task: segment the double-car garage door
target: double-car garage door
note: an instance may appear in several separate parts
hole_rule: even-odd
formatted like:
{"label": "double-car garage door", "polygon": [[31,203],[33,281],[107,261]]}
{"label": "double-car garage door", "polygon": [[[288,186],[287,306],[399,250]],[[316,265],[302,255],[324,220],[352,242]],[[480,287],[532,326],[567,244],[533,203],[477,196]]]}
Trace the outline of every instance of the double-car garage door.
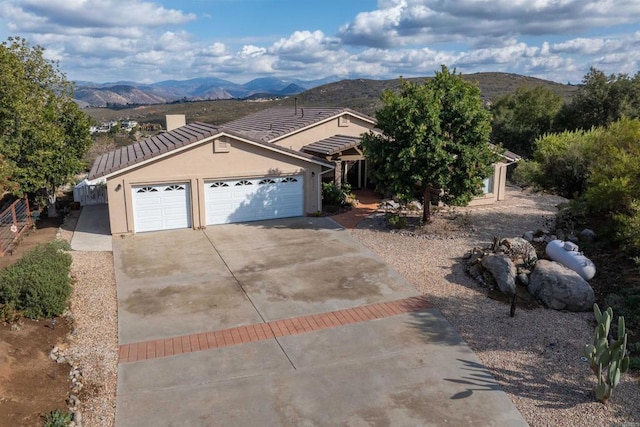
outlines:
{"label": "double-car garage door", "polygon": [[[302,175],[295,176],[251,178],[209,181],[204,184],[206,223],[210,225],[291,217],[303,215],[304,196]],[[191,226],[191,205],[189,184],[185,183],[137,186],[132,187],[133,195],[134,227],[136,232],[163,230],[178,228],[186,228]]]}

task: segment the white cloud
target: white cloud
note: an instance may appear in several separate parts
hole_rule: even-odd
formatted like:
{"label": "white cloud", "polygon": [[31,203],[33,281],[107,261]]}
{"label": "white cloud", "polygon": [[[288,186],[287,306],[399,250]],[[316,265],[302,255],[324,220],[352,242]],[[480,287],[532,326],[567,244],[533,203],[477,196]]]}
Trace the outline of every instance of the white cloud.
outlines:
{"label": "white cloud", "polygon": [[265,55],[267,51],[265,48],[252,45],[245,45],[239,53],[238,51],[238,56],[244,58],[254,58],[260,56]]}
{"label": "white cloud", "polygon": [[640,14],[640,3],[636,0],[466,0],[451,1],[430,0],[387,0],[379,3],[379,8],[374,11],[359,13],[353,21],[341,27],[339,34],[344,43],[360,46],[383,47],[448,42],[471,41],[478,37],[497,37],[525,35],[547,35],[573,33],[597,27],[637,22],[637,18]]}
{"label": "white cloud", "polygon": [[53,26],[78,28],[123,27],[155,27],[169,24],[173,25],[185,23],[196,18],[195,14],[186,14],[181,11],[173,9],[167,9],[156,3],[137,0],[132,0],[125,2],[114,0],[19,0],[14,3],[28,14],[38,17],[46,17],[46,22]]}
{"label": "white cloud", "polygon": [[281,35],[248,34],[241,39],[199,38],[188,25],[196,19],[196,15],[160,5],[159,0],[6,0],[0,3],[0,35],[7,31],[24,36],[32,43],[44,46],[46,58],[58,60],[70,78],[95,81],[183,79],[202,76],[214,76],[241,82],[266,75],[312,79],[335,75],[346,78],[393,78],[431,75],[443,64],[462,72],[501,71],[526,74],[563,81],[579,81],[592,65],[608,73],[635,73],[640,67],[640,32],[628,25],[613,32],[614,25],[638,22],[640,15],[640,0],[379,0],[377,10],[359,13],[348,23],[339,28],[321,30],[312,28]]}

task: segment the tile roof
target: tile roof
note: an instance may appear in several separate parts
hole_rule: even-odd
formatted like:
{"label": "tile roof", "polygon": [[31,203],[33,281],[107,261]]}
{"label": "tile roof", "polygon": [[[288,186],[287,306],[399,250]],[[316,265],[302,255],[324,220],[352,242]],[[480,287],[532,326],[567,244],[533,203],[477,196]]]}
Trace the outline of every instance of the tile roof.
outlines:
{"label": "tile roof", "polygon": [[324,155],[332,155],[350,148],[356,147],[361,144],[361,137],[337,135],[318,141],[314,142],[303,147],[302,148],[303,151],[317,153]]}
{"label": "tile roof", "polygon": [[293,156],[300,157],[331,168],[335,166],[327,161],[307,153],[295,151],[290,149],[250,138],[237,132],[227,131],[215,126],[200,122],[195,122],[171,131],[159,134],[135,143],[112,151],[102,155],[95,160],[88,176],[88,180],[98,179],[128,167],[145,161],[179,148],[196,143],[212,136],[225,134],[247,140],[254,144],[258,145]]}
{"label": "tile roof", "polygon": [[104,154],[97,158],[94,162],[88,177],[89,181],[122,169],[176,149],[202,140],[206,138],[219,133],[219,128],[209,124],[199,122],[195,122],[188,125],[163,133],[145,139],[135,143],[112,151]]}
{"label": "tile roof", "polygon": [[302,108],[284,107],[275,107],[266,109],[222,125],[223,129],[235,132],[248,137],[267,142],[273,141],[278,138],[339,115],[343,113],[348,113],[374,123],[374,119],[363,114],[346,108],[336,107],[306,107]]}
{"label": "tile roof", "polygon": [[502,154],[502,156],[506,158],[508,161],[515,162],[522,160],[522,157],[509,150],[505,150]]}

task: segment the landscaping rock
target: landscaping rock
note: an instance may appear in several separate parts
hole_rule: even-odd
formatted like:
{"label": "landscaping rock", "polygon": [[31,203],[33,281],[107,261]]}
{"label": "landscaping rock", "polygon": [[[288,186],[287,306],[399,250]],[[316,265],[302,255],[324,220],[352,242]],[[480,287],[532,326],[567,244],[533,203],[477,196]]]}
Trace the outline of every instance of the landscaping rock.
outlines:
{"label": "landscaping rock", "polygon": [[584,241],[590,242],[594,240],[595,240],[596,236],[595,232],[593,230],[589,229],[583,229],[578,235],[579,240]]}
{"label": "landscaping rock", "polygon": [[517,277],[518,281],[524,286],[528,286],[529,282],[529,277],[528,275],[524,273],[521,273],[517,275]]}
{"label": "landscaping rock", "polygon": [[423,211],[423,204],[418,201],[413,201],[409,202],[407,205],[407,209],[410,211],[416,212],[420,212]]}
{"label": "landscaping rock", "polygon": [[502,241],[502,246],[505,246],[507,248],[504,252],[508,255],[513,258],[520,258],[526,263],[533,265],[538,259],[536,251],[532,244],[524,238],[516,237],[511,238],[507,238]]}
{"label": "landscaping rock", "polygon": [[523,237],[523,239],[529,242],[532,242],[534,238],[534,232],[532,231],[528,231],[524,233],[522,237]]}
{"label": "landscaping rock", "polygon": [[515,294],[516,290],[515,278],[516,276],[516,270],[515,266],[509,257],[503,254],[489,254],[482,259],[481,263],[484,268],[489,271],[495,280],[499,288],[503,293],[511,295]]}
{"label": "landscaping rock", "polygon": [[400,204],[397,202],[391,199],[386,199],[381,201],[380,207],[383,209],[396,209],[396,210],[400,208]]}
{"label": "landscaping rock", "polygon": [[528,291],[540,302],[547,307],[557,310],[582,311],[588,311],[592,310],[595,299],[594,291],[588,283],[574,271],[569,269],[558,263],[552,261],[540,260],[536,265],[529,278]]}

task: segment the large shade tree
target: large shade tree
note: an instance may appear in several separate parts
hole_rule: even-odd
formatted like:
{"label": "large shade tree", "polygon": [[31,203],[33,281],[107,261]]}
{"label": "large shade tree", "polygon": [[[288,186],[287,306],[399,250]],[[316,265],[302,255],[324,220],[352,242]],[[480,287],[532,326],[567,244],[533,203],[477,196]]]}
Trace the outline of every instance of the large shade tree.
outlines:
{"label": "large shade tree", "polygon": [[527,158],[532,155],[535,147],[534,143],[537,138],[553,130],[556,118],[563,105],[563,98],[543,86],[532,88],[519,88],[515,92],[496,99],[491,108],[493,117],[492,128],[492,140],[517,153]]}
{"label": "large shade tree", "polygon": [[56,193],[59,187],[69,182],[73,175],[83,169],[83,157],[91,143],[89,131],[90,120],[73,101],[72,86],[55,62],[46,60],[43,56],[43,49],[38,46],[31,46],[23,38],[10,38],[0,45],[0,156],[7,163],[6,169],[11,170],[11,182],[18,186],[3,189],[16,193],[35,193],[43,190],[49,199],[49,216],[55,216]]}
{"label": "large shade tree", "polygon": [[496,159],[495,151],[489,143],[491,129],[489,114],[483,107],[479,88],[443,66],[434,78],[421,85],[402,80],[399,93],[387,90],[382,94],[383,107],[376,113],[377,127],[382,133],[372,132],[363,135],[363,143],[371,180],[379,191],[407,200],[418,195],[424,199],[423,221],[430,221],[430,202],[432,194],[438,193],[442,201],[449,204],[466,204],[476,195],[482,195],[482,182],[493,173],[492,165]]}
{"label": "large shade tree", "polygon": [[582,85],[570,103],[562,109],[557,120],[565,129],[582,129],[587,130],[596,126],[606,126],[624,117],[631,118],[640,118],[640,71],[632,77],[626,74],[608,75],[595,68],[591,68],[589,72],[584,76]]}

